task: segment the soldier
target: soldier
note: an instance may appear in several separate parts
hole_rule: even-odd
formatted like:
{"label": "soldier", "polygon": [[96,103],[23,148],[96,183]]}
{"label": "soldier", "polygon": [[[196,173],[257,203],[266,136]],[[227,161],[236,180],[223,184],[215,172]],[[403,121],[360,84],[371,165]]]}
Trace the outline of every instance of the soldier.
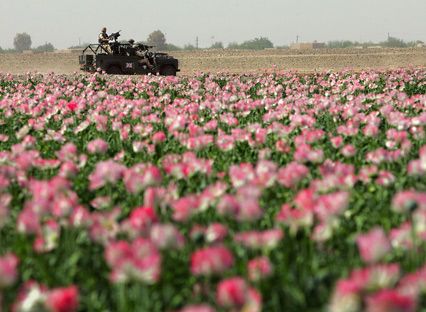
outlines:
{"label": "soldier", "polygon": [[111,48],[109,44],[109,36],[107,33],[107,28],[105,27],[103,27],[100,34],[99,33],[98,40],[99,44],[101,44],[104,49],[105,50],[109,53],[112,54],[112,52]]}
{"label": "soldier", "polygon": [[133,55],[135,55],[140,57],[142,58],[138,61],[141,65],[145,65],[150,69],[154,68],[146,54],[146,52],[141,49],[139,45],[134,45],[135,41],[132,39],[131,39],[128,41],[131,46],[130,53],[128,54]]}
{"label": "soldier", "polygon": [[109,35],[107,33],[107,28],[105,27],[103,27],[101,31],[101,32],[98,37],[98,41],[100,44],[104,44],[109,42]]}
{"label": "soldier", "polygon": [[135,56],[136,54],[137,49],[134,44],[134,39],[130,39],[129,41],[128,39],[128,42],[130,46],[130,47],[127,48],[127,52],[129,56]]}

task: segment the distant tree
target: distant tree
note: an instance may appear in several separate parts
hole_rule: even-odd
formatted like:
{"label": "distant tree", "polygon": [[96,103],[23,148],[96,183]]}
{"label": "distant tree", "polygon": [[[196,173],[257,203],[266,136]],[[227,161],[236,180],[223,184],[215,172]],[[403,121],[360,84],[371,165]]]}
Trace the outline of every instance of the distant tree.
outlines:
{"label": "distant tree", "polygon": [[173,44],[167,43],[166,42],[164,49],[164,50],[169,51],[174,51],[181,50],[181,48],[180,47]]}
{"label": "distant tree", "polygon": [[0,48],[0,54],[12,53],[16,53],[17,51],[15,49],[7,48],[9,49],[4,49]]}
{"label": "distant tree", "polygon": [[184,48],[182,49],[187,50],[194,50],[197,48],[193,45],[188,43],[189,44],[184,45]]}
{"label": "distant tree", "polygon": [[213,43],[210,47],[210,49],[224,49],[224,46],[222,42],[217,42]]}
{"label": "distant tree", "polygon": [[46,44],[38,46],[38,47],[34,49],[34,51],[39,52],[53,52],[55,49],[53,45],[54,44],[48,43],[46,43]]}
{"label": "distant tree", "polygon": [[232,42],[228,44],[227,48],[230,49],[240,49],[240,45],[236,42]]}
{"label": "distant tree", "polygon": [[157,49],[162,50],[166,47],[166,39],[164,33],[159,30],[156,30],[149,35],[147,39],[147,43],[150,45],[154,45]]}
{"label": "distant tree", "polygon": [[412,41],[406,42],[406,46],[409,47],[422,47],[426,44],[423,41],[419,40],[414,40],[416,41]]}
{"label": "distant tree", "polygon": [[25,33],[19,33],[15,36],[13,44],[15,48],[18,52],[21,52],[25,50],[29,50],[31,47],[32,42],[31,39],[30,35],[24,32]]}
{"label": "distant tree", "polygon": [[407,46],[407,44],[401,39],[393,37],[388,37],[387,41],[381,43],[383,46],[391,48],[402,48]]}
{"label": "distant tree", "polygon": [[350,48],[359,45],[359,43],[358,42],[354,42],[347,40],[339,41],[335,40],[337,41],[330,41],[327,43],[327,47],[330,48]]}
{"label": "distant tree", "polygon": [[379,46],[379,44],[377,43],[371,42],[373,41],[367,41],[369,42],[364,42],[361,44],[363,48],[373,47],[375,46]]}
{"label": "distant tree", "polygon": [[259,37],[261,38],[255,38],[255,39],[243,42],[240,46],[240,49],[261,50],[274,47],[273,44],[268,38],[264,37]]}

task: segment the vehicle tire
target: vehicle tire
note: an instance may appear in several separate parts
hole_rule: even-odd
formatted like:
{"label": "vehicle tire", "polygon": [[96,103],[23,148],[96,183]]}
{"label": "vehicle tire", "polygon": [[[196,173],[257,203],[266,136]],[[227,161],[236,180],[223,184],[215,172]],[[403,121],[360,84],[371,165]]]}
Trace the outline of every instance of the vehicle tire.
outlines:
{"label": "vehicle tire", "polygon": [[176,70],[174,66],[170,65],[164,65],[166,66],[162,66],[160,70],[160,75],[167,76],[176,76]]}
{"label": "vehicle tire", "polygon": [[120,67],[115,65],[111,66],[110,66],[107,71],[108,74],[119,75],[123,74],[123,73]]}

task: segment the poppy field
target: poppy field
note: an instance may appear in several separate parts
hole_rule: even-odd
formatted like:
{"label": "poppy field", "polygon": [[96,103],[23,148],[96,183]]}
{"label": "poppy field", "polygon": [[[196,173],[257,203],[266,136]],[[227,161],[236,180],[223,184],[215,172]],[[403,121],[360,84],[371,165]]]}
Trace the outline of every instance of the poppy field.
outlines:
{"label": "poppy field", "polygon": [[85,75],[81,74],[66,75],[29,73],[25,75],[0,74],[0,311],[33,312],[113,311],[230,312],[283,311],[379,312],[392,311],[426,311],[426,68],[326,72],[307,74],[273,70],[259,74],[204,74],[178,77]]}

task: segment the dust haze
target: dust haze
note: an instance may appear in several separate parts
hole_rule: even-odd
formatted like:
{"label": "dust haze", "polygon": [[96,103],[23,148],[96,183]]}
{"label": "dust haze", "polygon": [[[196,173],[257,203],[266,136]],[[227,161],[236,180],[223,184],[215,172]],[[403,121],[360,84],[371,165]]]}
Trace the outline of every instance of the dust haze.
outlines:
{"label": "dust haze", "polygon": [[426,1],[412,0],[364,0],[352,1],[330,0],[315,1],[311,0],[269,0],[265,1],[251,0],[174,0],[152,1],[77,0],[69,1],[45,0],[1,0],[0,5],[0,48],[13,48],[13,39],[16,33],[26,32],[31,35],[34,47],[50,41],[58,50],[84,42],[94,42],[101,26],[107,26],[110,31],[123,30],[123,39],[131,37],[143,40],[154,30],[159,29],[165,33],[168,42],[182,46],[188,43],[194,44],[197,36],[201,47],[209,47],[213,41],[222,41],[225,45],[231,42],[240,42],[261,36],[267,37],[277,46],[290,44],[298,36],[301,41],[319,41],[326,42],[330,40],[373,41],[378,42],[386,39],[388,34],[407,41],[418,40],[426,41]]}

